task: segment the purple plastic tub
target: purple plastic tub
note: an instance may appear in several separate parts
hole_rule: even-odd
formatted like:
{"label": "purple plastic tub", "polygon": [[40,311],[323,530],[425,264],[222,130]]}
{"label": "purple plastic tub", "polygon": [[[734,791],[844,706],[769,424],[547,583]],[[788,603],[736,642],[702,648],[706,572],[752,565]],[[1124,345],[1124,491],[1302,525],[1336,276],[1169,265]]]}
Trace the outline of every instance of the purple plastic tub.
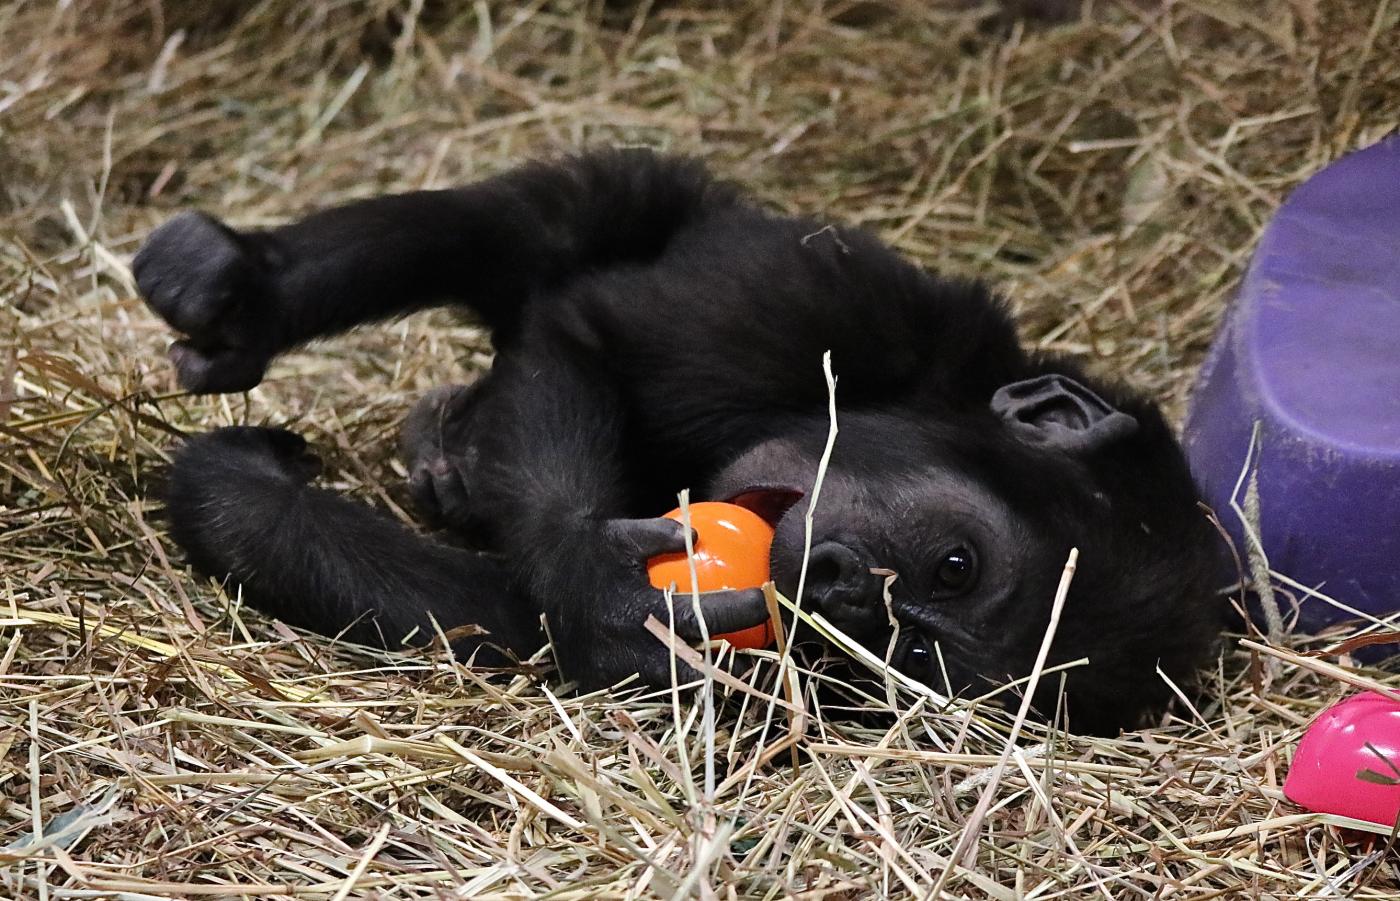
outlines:
{"label": "purple plastic tub", "polygon": [[[1238,297],[1222,326],[1197,382],[1185,434],[1188,457],[1207,498],[1244,552],[1243,531],[1230,499],[1244,506],[1244,486],[1234,493],[1248,458],[1255,422],[1260,426],[1254,454],[1260,501],[1260,537],[1272,569],[1359,610],[1381,617],[1400,610],[1400,134],[1344,158],[1314,176],[1290,196],[1264,234]],[[1310,597],[1301,603],[1299,626],[1307,632],[1352,616],[1322,601]]]}

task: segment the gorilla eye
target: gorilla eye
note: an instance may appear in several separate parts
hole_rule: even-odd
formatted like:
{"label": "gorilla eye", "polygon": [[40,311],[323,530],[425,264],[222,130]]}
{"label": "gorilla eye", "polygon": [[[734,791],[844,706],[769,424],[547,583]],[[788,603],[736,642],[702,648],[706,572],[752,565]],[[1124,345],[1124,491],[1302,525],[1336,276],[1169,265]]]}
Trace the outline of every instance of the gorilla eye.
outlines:
{"label": "gorilla eye", "polygon": [[928,642],[920,635],[913,636],[902,661],[899,665],[904,673],[917,679],[929,679],[933,671],[933,659]]}
{"label": "gorilla eye", "polygon": [[935,596],[944,596],[960,594],[970,589],[976,579],[977,571],[975,558],[970,549],[961,546],[948,551],[940,561],[935,572]]}

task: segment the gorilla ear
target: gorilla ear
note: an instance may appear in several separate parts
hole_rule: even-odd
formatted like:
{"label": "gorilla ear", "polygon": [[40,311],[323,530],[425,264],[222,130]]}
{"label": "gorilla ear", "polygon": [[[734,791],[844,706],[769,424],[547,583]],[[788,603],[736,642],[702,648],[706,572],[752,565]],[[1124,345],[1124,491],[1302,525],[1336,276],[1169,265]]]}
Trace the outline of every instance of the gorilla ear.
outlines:
{"label": "gorilla ear", "polygon": [[1011,427],[1033,441],[1073,453],[1092,451],[1132,434],[1139,425],[1135,418],[1116,409],[1078,381],[1060,374],[1049,374],[1005,385],[997,390],[991,399],[990,408]]}

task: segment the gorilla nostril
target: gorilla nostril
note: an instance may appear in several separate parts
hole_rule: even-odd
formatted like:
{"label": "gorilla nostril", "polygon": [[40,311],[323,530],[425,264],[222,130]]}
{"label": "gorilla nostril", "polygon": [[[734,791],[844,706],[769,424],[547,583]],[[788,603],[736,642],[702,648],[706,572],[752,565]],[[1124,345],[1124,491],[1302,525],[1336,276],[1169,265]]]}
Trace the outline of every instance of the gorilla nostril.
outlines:
{"label": "gorilla nostril", "polygon": [[811,581],[815,586],[828,586],[851,581],[859,575],[861,570],[861,561],[854,551],[842,544],[828,540],[812,550],[808,573]]}
{"label": "gorilla nostril", "polygon": [[815,557],[810,561],[808,569],[808,576],[811,583],[815,586],[828,586],[834,584],[840,577],[840,567],[834,560],[827,558],[819,559]]}
{"label": "gorilla nostril", "polygon": [[811,596],[818,605],[829,613],[853,613],[868,606],[878,584],[870,575],[869,566],[856,551],[838,542],[828,541],[813,549],[808,568]]}

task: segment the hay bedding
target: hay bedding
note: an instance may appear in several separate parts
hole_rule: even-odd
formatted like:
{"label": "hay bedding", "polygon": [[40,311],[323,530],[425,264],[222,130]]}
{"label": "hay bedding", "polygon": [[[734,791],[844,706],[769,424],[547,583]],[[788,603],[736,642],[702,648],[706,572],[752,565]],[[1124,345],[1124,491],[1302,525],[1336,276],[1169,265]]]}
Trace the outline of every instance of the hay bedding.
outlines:
{"label": "hay bedding", "polygon": [[991,278],[1011,291],[1033,341],[1082,353],[1168,399],[1174,412],[1262,225],[1288,189],[1328,160],[1400,126],[1400,3],[1381,1],[1098,3],[1070,24],[1020,26],[969,2],[521,3],[78,0],[0,6],[0,748],[0,895],[29,898],[112,897],[929,897],[1394,897],[1400,877],[1385,837],[1359,838],[1283,802],[1278,789],[1298,730],[1349,681],[1400,684],[1386,673],[1328,670],[1293,652],[1309,643],[1286,635],[1273,656],[1229,644],[1205,688],[1150,730],[1100,742],[1024,729],[1019,753],[999,768],[1010,718],[961,706],[945,710],[900,688],[869,702],[903,712],[890,732],[865,731],[809,712],[791,770],[784,709],[734,691],[711,730],[696,711],[665,696],[632,701],[554,696],[531,674],[455,669],[437,653],[377,654],[290,632],[191,575],[163,541],[151,478],[179,433],[237,421],[291,422],[327,455],[329,482],[402,515],[394,424],[419,392],[487,361],[483,334],[444,315],[423,316],[289,357],[249,396],[181,397],[161,353],[167,335],[135,298],[126,265],[143,234],[175,209],[194,204],[252,226],[374,191],[450,184],[583,142],[637,142],[700,154],[774,205],[868,224],[929,265]]}

